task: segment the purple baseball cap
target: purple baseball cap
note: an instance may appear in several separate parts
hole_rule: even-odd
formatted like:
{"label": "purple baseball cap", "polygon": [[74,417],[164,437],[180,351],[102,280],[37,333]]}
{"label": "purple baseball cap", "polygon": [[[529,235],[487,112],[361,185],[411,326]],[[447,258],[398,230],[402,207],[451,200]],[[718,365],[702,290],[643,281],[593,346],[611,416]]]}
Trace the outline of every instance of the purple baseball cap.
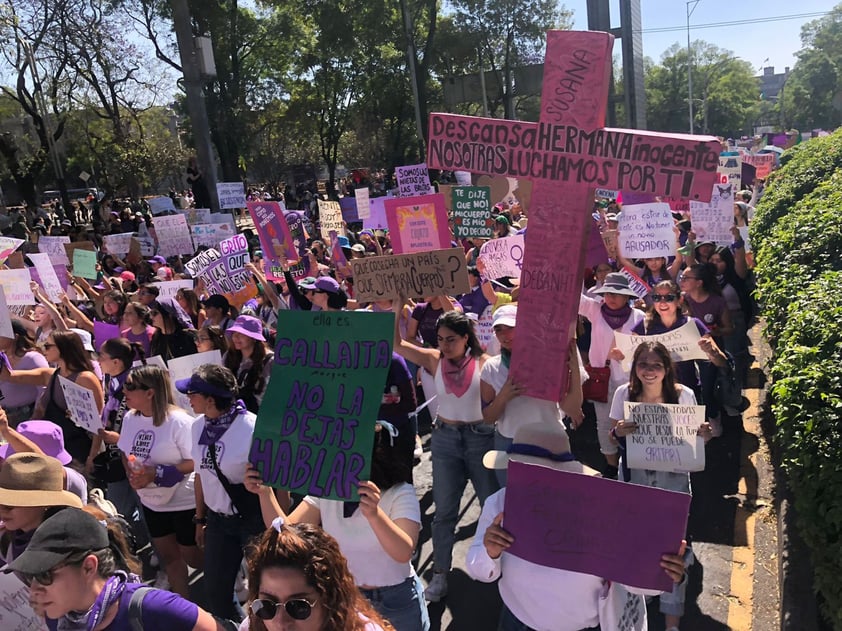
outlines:
{"label": "purple baseball cap", "polygon": [[151,258],[152,259],[147,260],[147,263],[152,264],[157,264],[166,265],[167,263],[166,259],[162,256],[160,255],[156,255]]}
{"label": "purple baseball cap", "polygon": [[[69,464],[72,459],[71,455],[65,450],[63,432],[62,428],[54,423],[46,420],[29,420],[19,424],[16,429],[19,433],[33,442],[42,450],[45,455],[55,458],[63,465]],[[4,460],[16,452],[8,443],[0,446],[0,458]]]}
{"label": "purple baseball cap", "polygon": [[331,277],[325,276],[321,276],[316,279],[315,286],[316,290],[329,293],[338,293],[340,290],[340,286],[338,282]]}
{"label": "purple baseball cap", "polygon": [[230,335],[236,332],[256,340],[265,341],[265,337],[263,333],[263,325],[261,320],[255,317],[247,315],[240,315],[235,320],[233,324],[226,331],[226,335]]}

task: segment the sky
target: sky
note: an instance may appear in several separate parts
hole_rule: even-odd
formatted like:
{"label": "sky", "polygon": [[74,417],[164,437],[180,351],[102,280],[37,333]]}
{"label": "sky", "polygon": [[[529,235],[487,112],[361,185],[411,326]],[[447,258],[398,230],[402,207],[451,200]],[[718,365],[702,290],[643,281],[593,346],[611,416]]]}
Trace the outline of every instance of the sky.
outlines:
{"label": "sky", "polygon": [[[699,0],[689,22],[691,40],[700,39],[732,51],[735,55],[751,64],[758,75],[764,66],[775,66],[775,73],[783,72],[785,66],[794,67],[796,59],[795,54],[801,47],[800,33],[802,24],[819,18],[837,3],[832,0],[710,0]],[[687,2],[683,0],[641,0],[644,54],[658,62],[665,50],[675,43],[687,47]],[[574,29],[587,30],[587,0],[561,0],[566,7],[574,12]],[[612,27],[619,27],[619,0],[611,0]],[[666,29],[672,27],[676,29],[665,32],[647,32],[655,29]],[[803,16],[790,19],[774,19],[786,16]],[[694,28],[713,24],[719,25],[709,28]],[[615,43],[615,53],[619,53],[619,46]]]}

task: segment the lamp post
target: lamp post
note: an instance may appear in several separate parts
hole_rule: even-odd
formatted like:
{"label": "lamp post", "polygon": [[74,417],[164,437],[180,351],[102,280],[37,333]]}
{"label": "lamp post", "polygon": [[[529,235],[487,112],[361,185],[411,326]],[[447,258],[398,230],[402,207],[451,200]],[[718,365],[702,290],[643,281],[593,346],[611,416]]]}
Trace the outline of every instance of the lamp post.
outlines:
{"label": "lamp post", "polygon": [[694,134],[693,90],[692,83],[692,54],[690,34],[690,19],[698,4],[702,0],[686,0],[687,43],[688,65],[688,97],[689,119],[689,133]]}

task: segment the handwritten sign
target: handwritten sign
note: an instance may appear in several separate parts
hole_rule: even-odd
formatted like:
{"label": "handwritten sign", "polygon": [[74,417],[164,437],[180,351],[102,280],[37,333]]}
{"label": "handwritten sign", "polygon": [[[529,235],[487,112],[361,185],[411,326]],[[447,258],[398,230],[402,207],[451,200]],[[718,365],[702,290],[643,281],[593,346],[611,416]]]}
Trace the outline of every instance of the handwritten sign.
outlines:
{"label": "handwritten sign", "polygon": [[189,225],[202,224],[208,224],[213,222],[211,209],[190,208],[183,211],[182,212],[185,216]]}
{"label": "handwritten sign", "polygon": [[493,221],[491,217],[491,188],[486,186],[480,187],[469,186],[463,187],[458,186],[451,189],[452,199],[451,206],[453,218],[455,237],[460,238],[491,238],[493,233]]}
{"label": "handwritten sign", "polygon": [[684,325],[666,333],[661,334],[645,335],[624,334],[618,331],[614,332],[615,342],[618,349],[623,352],[625,356],[621,363],[623,370],[630,371],[634,352],[638,345],[644,342],[660,342],[670,351],[673,361],[704,360],[708,358],[699,346],[700,335],[697,326],[692,320],[688,320]]}
{"label": "handwritten sign", "polygon": [[204,278],[211,281],[217,292],[226,295],[231,303],[239,307],[257,294],[257,288],[250,273],[245,268],[246,263],[251,262],[248,250],[248,240],[241,233],[220,242],[221,261],[214,264],[199,274]]}
{"label": "handwritten sign", "polygon": [[397,254],[405,254],[446,248],[450,246],[451,240],[443,194],[435,194],[414,197],[386,199],[385,207],[393,251]]}
{"label": "handwritten sign", "polygon": [[191,236],[191,231],[183,214],[152,217],[158,244],[158,254],[162,256],[167,257],[183,254],[192,255],[195,250]]}
{"label": "handwritten sign", "polygon": [[70,236],[40,236],[38,242],[38,247],[40,252],[48,254],[51,262],[55,264],[61,264],[68,265],[69,261],[63,245],[70,243]]}
{"label": "handwritten sign", "polygon": [[415,164],[417,165],[399,166],[395,168],[395,173],[398,185],[399,195],[401,197],[423,196],[434,192],[430,182],[428,169],[426,164]]}
{"label": "handwritten sign", "polygon": [[121,258],[126,256],[130,250],[133,233],[128,232],[124,233],[107,235],[103,235],[103,249],[108,253]]}
{"label": "handwritten sign", "polygon": [[22,306],[35,304],[35,301],[30,286],[32,278],[28,269],[12,269],[8,270],[0,270],[0,285],[3,289],[7,306]]}
{"label": "handwritten sign", "polygon": [[639,298],[644,298],[651,292],[651,288],[638,274],[627,267],[625,267],[619,270],[619,273],[623,274],[629,281],[629,287],[635,294]]}
{"label": "handwritten sign", "polygon": [[271,379],[257,417],[249,460],[261,472],[264,482],[272,486],[319,497],[341,500],[356,500],[358,481],[368,479],[374,435],[374,425],[391,361],[394,315],[388,313],[339,312],[309,312],[284,310],[278,314],[278,337]]}
{"label": "handwritten sign", "polygon": [[97,274],[96,266],[97,264],[97,256],[95,252],[82,249],[75,249],[73,255],[73,271],[74,275],[89,279],[97,279]]}
{"label": "handwritten sign", "polygon": [[619,220],[619,246],[621,254],[628,258],[670,257],[675,253],[675,236],[673,230],[674,222],[669,205],[665,203],[650,203],[646,204],[625,205]]}
{"label": "handwritten sign", "polygon": [[0,627],[5,631],[47,631],[48,628],[44,618],[33,611],[29,603],[29,588],[13,573],[0,573]]}
{"label": "handwritten sign", "polygon": [[370,216],[370,206],[369,189],[366,187],[359,187],[354,190],[355,199],[357,207],[357,217],[361,220],[367,220]]}
{"label": "handwritten sign", "polygon": [[737,152],[722,152],[719,158],[719,166],[717,170],[720,184],[731,184],[734,195],[741,189],[742,169],[742,156]]}
{"label": "handwritten sign", "polygon": [[619,244],[619,230],[606,229],[601,234],[602,241],[605,251],[609,257],[616,260],[618,258],[619,250],[618,252]]}
{"label": "handwritten sign", "polygon": [[339,203],[335,201],[328,201],[319,199],[318,201],[320,228],[322,239],[328,242],[331,230],[342,234],[344,231],[342,210]]}
{"label": "handwritten sign", "polygon": [[219,251],[213,248],[210,248],[196,255],[196,257],[185,263],[185,269],[194,277],[211,264],[221,258]]}
{"label": "handwritten sign", "polygon": [[363,259],[352,259],[350,262],[353,269],[355,297],[359,302],[367,302],[398,298],[402,295],[409,298],[420,299],[433,295],[457,295],[470,291],[464,252],[461,248],[455,248],[413,254],[367,257]]}
{"label": "handwritten sign", "polygon": [[515,537],[512,546],[505,552],[539,565],[594,575],[632,587],[671,591],[673,582],[660,566],[661,554],[677,552],[685,533],[691,495],[518,462],[509,462],[503,526]]}
{"label": "handwritten sign", "polygon": [[177,405],[182,408],[188,411],[192,409],[190,404],[188,395],[178,392],[175,387],[175,381],[189,378],[198,367],[207,364],[212,364],[221,365],[222,359],[220,351],[216,350],[207,351],[170,359],[164,367],[169,374]]}
{"label": "handwritten sign", "polygon": [[772,153],[765,154],[748,154],[743,156],[744,162],[755,167],[756,170],[755,175],[755,179],[763,179],[767,178],[775,167],[776,163],[776,156]]}
{"label": "handwritten sign", "polygon": [[734,224],[733,201],[733,188],[731,184],[725,185],[716,184],[713,188],[713,192],[710,203],[690,201],[690,209],[692,225],[698,241],[711,241],[719,245],[729,245],[732,241],[731,228]]}
{"label": "handwritten sign", "polygon": [[154,283],[154,286],[159,289],[158,299],[170,298],[174,298],[179,289],[194,289],[194,284],[193,280],[187,279],[185,280],[177,280]]}
{"label": "handwritten sign", "polygon": [[96,434],[102,427],[101,417],[95,401],[93,392],[59,375],[59,380],[67,405],[69,415],[74,424],[91,433]]}
{"label": "handwritten sign", "polygon": [[0,238],[0,264],[5,263],[9,256],[15,252],[24,242],[24,240],[4,236]]}
{"label": "handwritten sign", "polygon": [[149,198],[146,201],[150,208],[152,215],[159,215],[169,211],[176,211],[172,198],[168,196],[160,196]]}
{"label": "handwritten sign", "polygon": [[697,405],[633,403],[625,401],[624,408],[625,420],[637,423],[637,429],[627,436],[627,464],[628,468],[674,472],[692,472],[705,470],[705,451],[703,439],[697,435],[698,430],[705,421],[705,405]]}
{"label": "handwritten sign", "polygon": [[504,277],[520,278],[524,259],[524,234],[497,239],[493,239],[483,244],[480,249],[479,259],[482,263],[483,277],[489,279],[498,279]]}
{"label": "handwritten sign", "polygon": [[600,188],[595,189],[595,197],[603,199],[616,200],[618,195],[619,191],[615,190]]}
{"label": "handwritten sign", "polygon": [[61,284],[51,263],[49,255],[45,253],[33,253],[28,255],[33,264],[38,276],[37,280],[47,294],[49,298],[55,302],[60,302],[60,295],[63,290]]}
{"label": "handwritten sign", "polygon": [[210,247],[216,247],[220,241],[233,235],[237,232],[233,223],[227,222],[222,223],[207,223],[190,225],[189,228],[191,237],[196,248],[201,246]]}
{"label": "handwritten sign", "polygon": [[242,182],[218,182],[216,186],[220,209],[231,209],[244,208],[246,203],[245,197],[244,186]]}

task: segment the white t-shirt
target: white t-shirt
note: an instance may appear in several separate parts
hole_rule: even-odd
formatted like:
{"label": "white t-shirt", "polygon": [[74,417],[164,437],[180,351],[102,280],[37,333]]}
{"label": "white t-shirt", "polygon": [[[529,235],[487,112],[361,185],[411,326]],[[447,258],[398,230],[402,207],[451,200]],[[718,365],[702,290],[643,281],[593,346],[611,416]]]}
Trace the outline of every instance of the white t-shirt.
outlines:
{"label": "white t-shirt", "polygon": [[[184,410],[175,407],[170,410],[166,421],[156,428],[151,417],[142,415],[133,410],[125,413],[118,448],[127,456],[132,454],[147,465],[175,465],[185,460],[191,459],[191,428],[194,418]],[[165,487],[159,487],[153,483],[137,491],[143,505],[155,511],[164,512],[180,511],[195,508],[195,497],[193,487],[194,473],[190,472],[175,487],[174,492]]]}
{"label": "white t-shirt", "polygon": [[[256,416],[249,411],[236,418],[215,445],[216,458],[220,469],[231,484],[238,484],[244,481],[251,445]],[[211,510],[222,515],[230,515],[234,514],[230,498],[216,475],[207,446],[198,443],[204,427],[205,417],[201,414],[195,421],[192,428],[192,457],[196,465],[196,470],[200,477],[205,504]]]}
{"label": "white t-shirt", "polygon": [[[410,562],[402,563],[396,562],[387,554],[378,540],[368,521],[358,508],[350,518],[343,517],[343,502],[336,500],[327,500],[307,495],[303,500],[320,510],[322,528],[338,541],[340,550],[347,560],[350,570],[358,586],[385,587],[399,584],[414,573]],[[421,524],[420,507],[414,487],[407,483],[399,483],[382,493],[379,505],[391,520],[404,518]]]}

